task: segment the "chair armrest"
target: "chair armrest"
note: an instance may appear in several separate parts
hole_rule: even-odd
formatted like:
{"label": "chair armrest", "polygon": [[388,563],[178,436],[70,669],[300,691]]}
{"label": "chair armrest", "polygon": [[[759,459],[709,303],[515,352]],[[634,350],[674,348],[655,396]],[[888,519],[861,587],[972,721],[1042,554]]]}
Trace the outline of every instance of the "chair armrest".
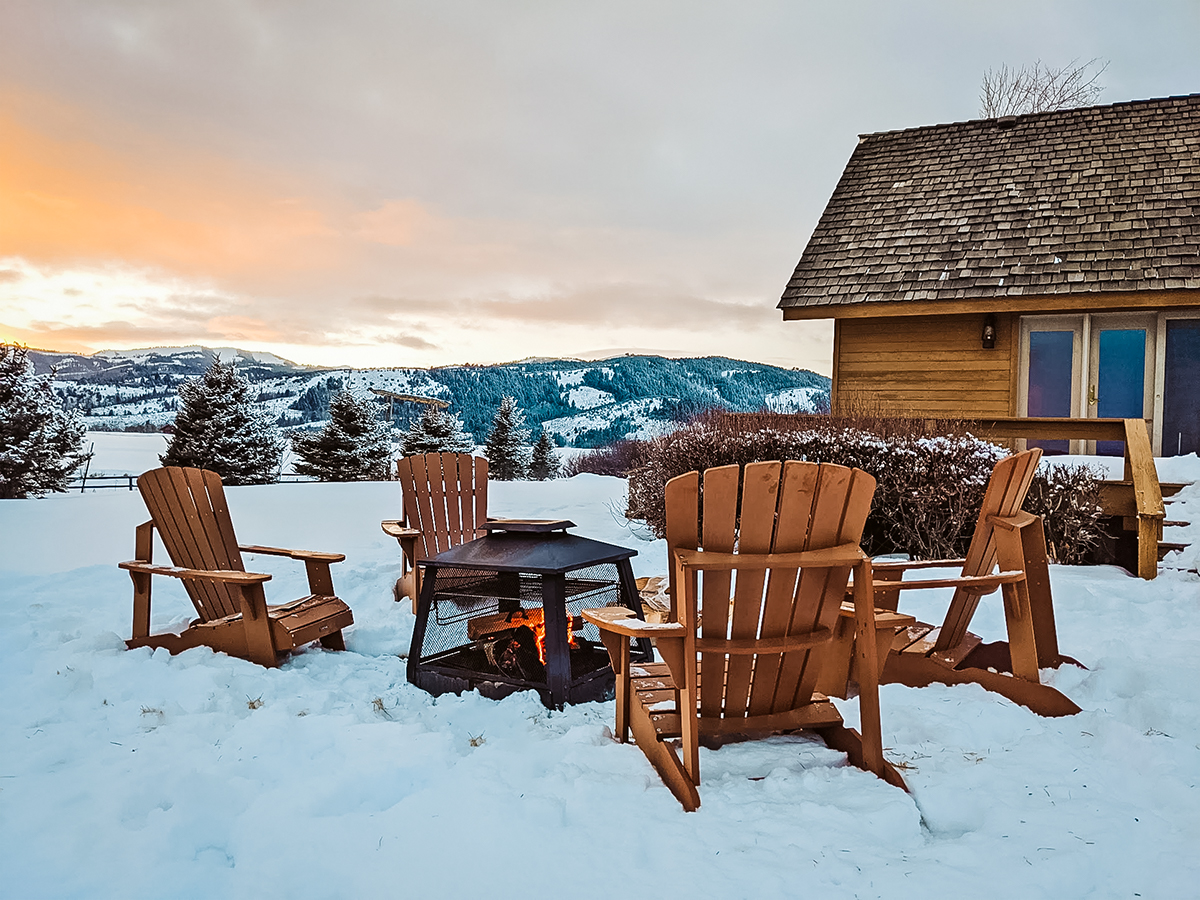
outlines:
{"label": "chair armrest", "polygon": [[966,559],[957,559],[910,561],[872,561],[872,568],[874,572],[888,574],[896,572],[903,572],[910,569],[939,568],[957,568],[961,569]]}
{"label": "chair armrest", "polygon": [[623,607],[605,607],[594,609],[585,609],[581,611],[582,618],[603,630],[635,638],[668,637],[683,637],[686,633],[686,627],[679,623],[652,623],[637,618],[633,610]]}
{"label": "chair armrest", "polygon": [[[906,627],[917,623],[916,617],[908,614],[904,614],[876,607],[875,612],[875,619],[877,627]],[[839,615],[846,618],[852,618],[856,615],[853,603],[844,601],[841,605]]]}
{"label": "chair armrest", "polygon": [[381,522],[381,529],[388,535],[397,539],[415,539],[421,535],[420,530],[405,526],[401,520],[385,520]]}
{"label": "chair armrest", "polygon": [[857,543],[849,543],[828,548],[792,553],[724,553],[677,549],[672,552],[676,562],[689,569],[702,570],[761,570],[773,568],[831,568],[852,567],[867,559]]}
{"label": "chair armrest", "polygon": [[138,560],[119,562],[119,568],[143,574],[168,576],[183,579],[242,584],[260,584],[272,579],[271,574],[224,570],[198,570],[180,567],[155,565]]}
{"label": "chair armrest", "polygon": [[965,587],[972,593],[976,592],[989,593],[1003,584],[1025,580],[1026,572],[1017,570],[997,573],[985,576],[958,576],[941,579],[921,579],[909,581],[874,581],[873,585],[875,592],[920,589],[928,589],[946,587]]}
{"label": "chair armrest", "polygon": [[268,555],[283,556],[302,561],[313,561],[331,563],[345,561],[345,554],[278,548],[255,545],[241,545],[238,549],[244,552]]}

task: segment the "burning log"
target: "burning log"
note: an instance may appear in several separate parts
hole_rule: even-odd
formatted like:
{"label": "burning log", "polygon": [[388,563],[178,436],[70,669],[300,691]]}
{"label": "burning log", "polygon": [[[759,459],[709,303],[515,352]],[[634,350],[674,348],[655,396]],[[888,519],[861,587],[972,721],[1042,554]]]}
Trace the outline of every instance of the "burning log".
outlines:
{"label": "burning log", "polygon": [[544,638],[539,638],[531,628],[525,625],[521,625],[503,632],[493,639],[483,642],[483,650],[488,660],[500,673],[509,677],[527,680],[545,680],[544,653]]}
{"label": "burning log", "polygon": [[[526,627],[534,632],[539,662],[545,664],[545,627],[544,610],[540,608],[518,609],[511,612],[503,612],[475,617],[467,623],[468,638],[473,641],[478,641],[501,632],[506,632],[521,627]],[[584,623],[581,616],[567,616],[567,634],[569,647],[578,647],[574,631],[583,629]]]}

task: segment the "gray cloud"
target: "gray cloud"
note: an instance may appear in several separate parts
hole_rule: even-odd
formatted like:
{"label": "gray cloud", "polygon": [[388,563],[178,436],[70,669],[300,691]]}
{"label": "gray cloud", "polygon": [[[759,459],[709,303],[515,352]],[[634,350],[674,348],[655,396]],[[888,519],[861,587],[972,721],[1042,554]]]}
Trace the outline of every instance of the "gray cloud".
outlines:
{"label": "gray cloud", "polygon": [[[799,325],[783,326],[773,306],[861,133],[972,118],[981,74],[991,65],[1109,58],[1103,102],[1187,92],[1200,85],[1200,5],[1191,0],[1138,4],[1109,0],[1013,0],[1004,4],[965,4],[958,0],[840,3],[611,0],[600,4],[509,4],[472,0],[445,4],[214,2],[207,0],[44,0],[0,5],[0,111],[19,110],[22,125],[77,147],[91,145],[169,170],[180,165],[172,147],[194,151],[180,177],[205,203],[208,158],[245,174],[277,177],[314,216],[305,242],[272,244],[261,260],[236,254],[270,242],[276,218],[244,232],[207,230],[222,214],[201,219],[205,250],[238,258],[212,276],[227,297],[201,295],[135,304],[155,325],[124,324],[131,340],[200,340],[221,316],[277,329],[281,341],[315,348],[356,346],[387,340],[430,361],[493,328],[515,343],[536,332],[541,353],[560,329],[580,348],[582,329],[592,329],[597,346],[715,347],[774,356],[814,351]],[[120,182],[121,191],[155,209],[146,184]],[[262,202],[290,222],[289,198],[264,192]],[[46,257],[74,259],[68,246]]]}

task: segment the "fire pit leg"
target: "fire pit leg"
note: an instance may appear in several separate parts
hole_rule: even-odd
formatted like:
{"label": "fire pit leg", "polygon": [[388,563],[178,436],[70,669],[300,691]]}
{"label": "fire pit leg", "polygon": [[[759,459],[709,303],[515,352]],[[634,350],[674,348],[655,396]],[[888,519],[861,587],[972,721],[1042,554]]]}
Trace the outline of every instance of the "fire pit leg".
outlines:
{"label": "fire pit leg", "polygon": [[416,618],[406,666],[408,681],[413,684],[421,684],[419,677],[419,663],[421,651],[427,628],[437,574],[437,566],[428,566],[422,579],[420,595],[416,602]]}
{"label": "fire pit leg", "polygon": [[541,578],[545,633],[547,687],[554,707],[561,709],[567,700],[571,676],[567,629],[565,594],[565,574],[544,574]]}

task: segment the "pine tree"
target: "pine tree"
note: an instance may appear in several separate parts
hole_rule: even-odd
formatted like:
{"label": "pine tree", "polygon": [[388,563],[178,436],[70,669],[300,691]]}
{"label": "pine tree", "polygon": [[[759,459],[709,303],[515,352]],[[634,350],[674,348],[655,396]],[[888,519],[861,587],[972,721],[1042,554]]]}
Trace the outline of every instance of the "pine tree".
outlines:
{"label": "pine tree", "polygon": [[504,396],[493,420],[492,428],[485,446],[485,454],[489,461],[489,477],[499,480],[513,480],[526,477],[528,467],[530,430],[524,427],[525,417],[512,396]]}
{"label": "pine tree", "polygon": [[475,449],[475,442],[473,436],[464,430],[462,421],[458,416],[431,406],[411,427],[402,440],[401,449],[402,455],[407,456],[436,452],[470,453]]}
{"label": "pine tree", "polygon": [[276,481],[282,458],[283,442],[278,430],[266,414],[256,409],[249,395],[250,382],[238,374],[233,364],[223,364],[218,360],[199,378],[180,384],[179,395],[182,402],[174,423],[175,431],[167,450],[159,459],[165,465],[203,468],[217,472],[227,485],[260,484]]}
{"label": "pine tree", "polygon": [[330,401],[330,421],[320,432],[309,435],[295,434],[292,438],[292,448],[303,461],[293,467],[297,473],[332,482],[387,480],[390,472],[391,447],[387,427],[377,418],[375,406],[370,400],[358,397],[343,389]]}
{"label": "pine tree", "polygon": [[28,348],[8,344],[0,345],[0,499],[20,499],[31,494],[37,496],[53,491],[64,492],[69,477],[87,457],[81,448],[85,430],[75,414],[67,411],[51,386],[51,375],[35,376],[27,358]]}
{"label": "pine tree", "polygon": [[546,432],[542,431],[534,445],[528,474],[532,480],[548,480],[558,478],[560,473],[560,465],[555,453],[553,443]]}

